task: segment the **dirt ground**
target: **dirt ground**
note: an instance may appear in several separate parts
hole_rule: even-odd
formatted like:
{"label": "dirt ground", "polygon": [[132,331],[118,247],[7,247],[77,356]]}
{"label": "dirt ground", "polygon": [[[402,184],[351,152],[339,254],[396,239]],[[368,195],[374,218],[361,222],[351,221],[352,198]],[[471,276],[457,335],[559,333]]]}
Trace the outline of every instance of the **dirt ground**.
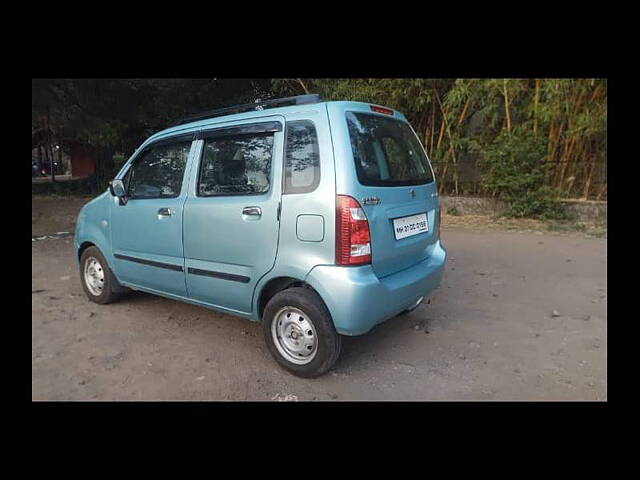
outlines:
{"label": "dirt ground", "polygon": [[[259,324],[202,308],[134,291],[115,304],[100,306],[88,301],[82,291],[71,237],[32,240],[32,400],[255,400],[259,401],[362,400],[606,400],[606,241],[601,232],[549,230],[539,222],[497,222],[487,217],[444,217],[441,236],[450,256],[442,286],[414,312],[389,320],[362,337],[345,338],[342,355],[334,369],[321,378],[309,380],[297,378],[280,369],[268,354]],[[64,231],[73,231],[78,208],[89,198],[32,197],[32,237]]]}

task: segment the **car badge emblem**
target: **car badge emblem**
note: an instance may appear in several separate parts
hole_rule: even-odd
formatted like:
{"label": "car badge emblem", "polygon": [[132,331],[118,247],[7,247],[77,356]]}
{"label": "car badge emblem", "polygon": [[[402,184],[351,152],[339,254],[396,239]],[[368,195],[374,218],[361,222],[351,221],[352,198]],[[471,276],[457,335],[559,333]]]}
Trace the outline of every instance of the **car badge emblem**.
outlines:
{"label": "car badge emblem", "polygon": [[379,197],[375,197],[373,196],[371,197],[364,197],[362,200],[363,205],[377,205],[381,203],[381,199]]}
{"label": "car badge emblem", "polygon": [[415,189],[411,189],[410,193],[412,198],[415,198],[416,196],[416,194]]}

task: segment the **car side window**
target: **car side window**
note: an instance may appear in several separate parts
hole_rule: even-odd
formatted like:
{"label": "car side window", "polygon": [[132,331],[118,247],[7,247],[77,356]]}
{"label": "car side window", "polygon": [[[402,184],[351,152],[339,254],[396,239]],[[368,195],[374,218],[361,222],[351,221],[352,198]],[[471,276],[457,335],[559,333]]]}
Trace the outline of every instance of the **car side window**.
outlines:
{"label": "car side window", "polygon": [[197,195],[202,197],[213,196],[262,194],[269,191],[274,139],[273,132],[267,133],[247,134],[225,137],[210,138],[205,140],[199,174]]}
{"label": "car side window", "polygon": [[125,184],[129,198],[134,199],[171,198],[180,196],[184,173],[192,141],[185,141],[180,143],[152,146],[141,154],[133,163],[125,177]]}
{"label": "car side window", "polygon": [[286,133],[285,162],[285,170],[284,193],[307,193],[316,189],[320,180],[320,166],[318,141],[315,126],[311,121],[304,120],[287,122]]}

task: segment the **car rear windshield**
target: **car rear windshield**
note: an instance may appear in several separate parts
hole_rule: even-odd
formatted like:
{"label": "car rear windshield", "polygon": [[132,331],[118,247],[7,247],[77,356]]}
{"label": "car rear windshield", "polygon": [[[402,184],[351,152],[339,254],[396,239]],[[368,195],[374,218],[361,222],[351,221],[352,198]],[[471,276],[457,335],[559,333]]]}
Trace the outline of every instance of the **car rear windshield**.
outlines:
{"label": "car rear windshield", "polygon": [[407,123],[380,115],[354,112],[347,112],[346,116],[358,178],[361,184],[371,186],[389,186],[418,185],[433,182],[433,174],[423,149],[416,136]]}

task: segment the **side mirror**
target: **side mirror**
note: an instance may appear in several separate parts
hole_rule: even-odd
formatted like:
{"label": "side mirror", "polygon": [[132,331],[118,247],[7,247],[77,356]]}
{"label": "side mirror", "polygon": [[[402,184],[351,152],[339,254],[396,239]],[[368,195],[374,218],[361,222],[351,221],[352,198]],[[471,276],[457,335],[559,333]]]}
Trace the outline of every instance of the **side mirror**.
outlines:
{"label": "side mirror", "polygon": [[110,193],[114,196],[118,197],[121,205],[126,203],[126,192],[123,181],[119,179],[115,179],[110,182],[109,187]]}

